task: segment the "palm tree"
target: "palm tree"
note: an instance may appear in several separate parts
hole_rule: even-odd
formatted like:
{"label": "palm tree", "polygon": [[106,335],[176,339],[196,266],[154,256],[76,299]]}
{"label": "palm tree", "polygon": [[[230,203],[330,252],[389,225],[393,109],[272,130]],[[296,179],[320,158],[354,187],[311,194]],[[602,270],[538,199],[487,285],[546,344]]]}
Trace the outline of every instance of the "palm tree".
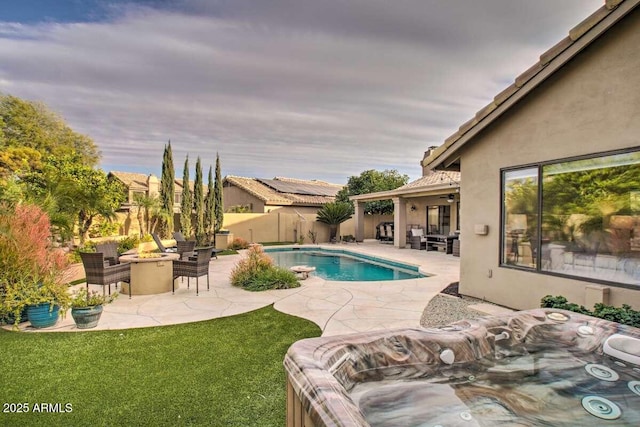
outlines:
{"label": "palm tree", "polygon": [[141,238],[145,233],[150,234],[151,230],[150,218],[152,213],[159,207],[159,200],[157,196],[151,196],[141,193],[134,193],[133,200],[137,207],[137,217],[139,224]]}
{"label": "palm tree", "polygon": [[316,220],[330,226],[330,240],[331,242],[335,241],[338,227],[339,225],[352,217],[352,209],[350,204],[345,202],[333,202],[325,204],[318,212]]}

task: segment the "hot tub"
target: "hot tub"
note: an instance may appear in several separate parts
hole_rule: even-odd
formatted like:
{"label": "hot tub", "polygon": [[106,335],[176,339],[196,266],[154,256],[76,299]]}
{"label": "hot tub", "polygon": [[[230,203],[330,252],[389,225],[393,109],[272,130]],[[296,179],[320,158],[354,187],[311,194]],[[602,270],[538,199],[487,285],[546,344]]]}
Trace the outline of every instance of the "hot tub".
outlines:
{"label": "hot tub", "polygon": [[397,330],[301,340],[290,347],[284,361],[288,382],[287,423],[292,426],[492,426],[496,425],[611,426],[640,426],[640,329],[561,310],[539,309],[518,312],[504,316],[459,322],[443,328]]}

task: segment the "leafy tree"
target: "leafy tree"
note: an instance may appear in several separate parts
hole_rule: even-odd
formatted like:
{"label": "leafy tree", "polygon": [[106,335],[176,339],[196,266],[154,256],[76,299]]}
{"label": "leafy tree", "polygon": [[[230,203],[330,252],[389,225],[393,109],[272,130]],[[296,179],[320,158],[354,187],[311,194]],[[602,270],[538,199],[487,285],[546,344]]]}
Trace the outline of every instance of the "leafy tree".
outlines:
{"label": "leafy tree", "polygon": [[[366,170],[358,176],[351,176],[348,181],[346,186],[337,193],[336,201],[348,203],[351,207],[351,212],[353,212],[353,203],[348,200],[349,196],[392,190],[406,184],[410,178],[406,175],[402,175],[396,170],[385,170],[382,172],[374,170]],[[393,214],[394,210],[393,202],[390,200],[381,200],[383,201],[366,202],[364,212],[368,214]]]}
{"label": "leafy tree", "polygon": [[174,168],[171,145],[170,140],[168,144],[165,148],[163,157],[160,196],[161,208],[163,212],[163,222],[163,234],[168,237],[170,236],[174,229],[173,217],[174,209],[175,175]]}
{"label": "leafy tree", "polygon": [[88,137],[75,132],[68,126],[61,117],[47,109],[45,105],[41,103],[28,101],[9,95],[0,95],[0,176],[5,176],[16,174],[21,174],[34,170],[39,170],[43,165],[42,161],[46,158],[51,156],[60,158],[67,156],[75,157],[86,166],[95,166],[99,158],[99,152],[93,141]]}
{"label": "leafy tree", "polygon": [[211,236],[214,232],[215,226],[215,194],[214,183],[212,173],[212,167],[210,166],[208,173],[208,189],[205,201],[204,226],[205,232],[209,241],[211,241]]}
{"label": "leafy tree", "polygon": [[193,205],[192,192],[191,194],[190,185],[189,174],[188,155],[185,160],[183,175],[183,185],[180,218],[180,227],[185,236],[191,236],[192,230],[191,218]]}
{"label": "leafy tree", "polygon": [[119,181],[109,179],[104,171],[79,163],[76,157],[66,156],[62,158],[49,157],[46,161],[42,171],[33,172],[25,176],[24,181],[31,199],[35,200],[49,212],[54,225],[57,221],[61,229],[65,229],[69,226],[63,224],[71,218],[75,218],[81,243],[85,241],[89,229],[98,215],[109,220],[115,217],[115,212],[125,199],[125,189]]}
{"label": "leafy tree", "polygon": [[215,233],[218,233],[223,226],[224,216],[223,191],[220,161],[219,155],[217,152],[216,156],[215,179],[214,189],[215,201],[214,206],[215,214],[214,237],[214,244],[215,242]]}
{"label": "leafy tree", "polygon": [[333,202],[325,204],[318,212],[316,220],[330,226],[330,241],[334,241],[336,237],[338,226],[347,220],[352,217],[352,207],[349,203],[343,202]]}
{"label": "leafy tree", "polygon": [[196,219],[195,232],[196,239],[200,245],[203,243],[205,237],[204,220],[204,200],[203,189],[202,170],[200,157],[198,157],[196,164],[196,172],[194,184],[194,207]]}

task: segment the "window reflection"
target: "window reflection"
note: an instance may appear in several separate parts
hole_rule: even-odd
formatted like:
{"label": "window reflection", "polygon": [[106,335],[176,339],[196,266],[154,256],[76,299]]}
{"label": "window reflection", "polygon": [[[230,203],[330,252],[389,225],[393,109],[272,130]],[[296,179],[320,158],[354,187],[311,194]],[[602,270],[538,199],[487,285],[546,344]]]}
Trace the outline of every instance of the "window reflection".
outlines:
{"label": "window reflection", "polygon": [[[503,172],[503,212],[501,264],[529,268],[566,276],[586,278],[604,282],[631,285],[640,285],[640,151],[552,163]],[[542,187],[538,189],[538,171],[540,171]],[[541,218],[537,213],[541,205]]]}
{"label": "window reflection", "polygon": [[538,214],[538,168],[528,168],[504,172],[503,180],[503,190],[504,194],[503,215],[504,222],[503,227],[503,237],[502,264],[531,268],[536,267]]}

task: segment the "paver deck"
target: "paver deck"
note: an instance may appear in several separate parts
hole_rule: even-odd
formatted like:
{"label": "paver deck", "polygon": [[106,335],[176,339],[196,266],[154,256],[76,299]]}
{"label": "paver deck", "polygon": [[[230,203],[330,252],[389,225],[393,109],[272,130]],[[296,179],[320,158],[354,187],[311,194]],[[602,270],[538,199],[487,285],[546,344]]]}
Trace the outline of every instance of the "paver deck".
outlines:
{"label": "paver deck", "polygon": [[[131,300],[124,294],[105,307],[98,326],[91,330],[118,329],[166,325],[199,321],[238,314],[258,309],[271,304],[279,311],[307,319],[317,324],[323,331],[324,336],[400,327],[418,327],[423,310],[431,299],[449,284],[459,280],[459,258],[439,252],[396,248],[376,242],[366,242],[361,244],[320,245],[332,249],[338,248],[406,263],[418,265],[421,272],[432,275],[425,278],[391,281],[347,282],[327,281],[312,274],[308,279],[301,281],[301,287],[293,289],[251,292],[231,286],[229,278],[230,272],[242,255],[222,256],[210,263],[210,291],[206,292],[206,278],[201,278],[200,295],[195,295],[195,279],[191,279],[191,288],[187,289],[185,280],[175,293],[134,296]],[[42,331],[77,331],[69,311],[66,318],[59,321],[57,325]],[[100,290],[101,286],[90,285],[92,289]]]}

